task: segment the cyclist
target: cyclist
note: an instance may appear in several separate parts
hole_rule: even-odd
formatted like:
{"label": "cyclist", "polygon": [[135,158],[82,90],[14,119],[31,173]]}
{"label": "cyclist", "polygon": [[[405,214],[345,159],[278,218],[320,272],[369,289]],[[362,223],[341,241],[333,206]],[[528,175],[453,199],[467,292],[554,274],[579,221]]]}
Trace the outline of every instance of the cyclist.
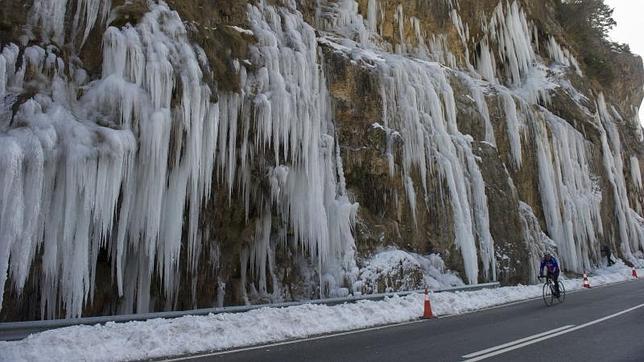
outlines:
{"label": "cyclist", "polygon": [[545,267],[547,271],[547,277],[553,281],[554,287],[554,296],[559,299],[560,293],[558,279],[560,272],[559,266],[557,260],[550,253],[546,252],[541,262],[540,269],[539,278],[544,278],[543,271]]}

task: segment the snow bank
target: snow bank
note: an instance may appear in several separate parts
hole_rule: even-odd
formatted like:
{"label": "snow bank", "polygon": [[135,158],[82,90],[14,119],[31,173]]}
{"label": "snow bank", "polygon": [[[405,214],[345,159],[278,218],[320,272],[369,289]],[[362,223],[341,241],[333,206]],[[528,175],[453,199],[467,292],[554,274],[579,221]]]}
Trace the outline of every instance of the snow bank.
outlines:
{"label": "snow bank", "polygon": [[[423,295],[416,294],[404,297],[395,297],[380,301],[362,301],[357,303],[333,306],[317,305],[304,305],[279,309],[265,308],[238,314],[225,314],[202,316],[188,316],[171,320],[157,319],[143,322],[109,323],[103,326],[77,326],[39,333],[17,342],[0,342],[0,360],[15,361],[32,360],[90,360],[94,361],[147,359],[225,349],[308,337],[328,333],[346,331],[414,320],[422,314]],[[464,292],[455,292],[431,294],[433,311],[439,316],[460,314],[502,304],[541,296],[541,285],[519,286]],[[593,287],[630,279],[630,269],[620,262],[612,267],[596,271],[590,278]],[[581,289],[582,279],[570,279],[564,281],[567,291]]]}

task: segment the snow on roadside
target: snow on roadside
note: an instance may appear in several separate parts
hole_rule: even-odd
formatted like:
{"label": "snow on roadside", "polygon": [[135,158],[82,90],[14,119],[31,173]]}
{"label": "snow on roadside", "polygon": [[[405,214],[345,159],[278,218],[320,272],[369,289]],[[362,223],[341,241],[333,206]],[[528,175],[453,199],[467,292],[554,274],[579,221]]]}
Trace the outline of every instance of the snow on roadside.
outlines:
{"label": "snow on roadside", "polygon": [[[158,319],[141,322],[109,323],[103,326],[76,326],[40,333],[17,342],[0,342],[0,360],[6,361],[61,360],[69,361],[84,360],[101,361],[146,359],[189,354],[302,338],[328,333],[346,331],[414,320],[422,314],[423,295],[416,294],[404,297],[395,297],[380,301],[361,301],[357,303],[333,306],[315,305],[304,305],[279,309],[275,308],[265,308],[237,314],[224,314],[204,316],[189,316],[170,320]],[[467,292],[436,293],[431,295],[433,312],[440,316],[466,313],[497,305],[541,296],[541,285],[498,288]],[[612,267],[599,270],[591,276],[591,285],[598,286],[630,279],[630,269],[620,263]],[[581,279],[564,280],[567,290],[581,289]]]}

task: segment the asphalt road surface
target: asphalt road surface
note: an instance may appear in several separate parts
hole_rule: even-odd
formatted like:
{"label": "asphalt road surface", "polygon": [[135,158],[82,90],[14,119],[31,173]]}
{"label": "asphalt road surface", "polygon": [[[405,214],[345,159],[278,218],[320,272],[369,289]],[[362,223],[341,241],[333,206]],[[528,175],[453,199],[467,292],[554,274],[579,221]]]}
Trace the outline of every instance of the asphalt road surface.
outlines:
{"label": "asphalt road surface", "polygon": [[463,361],[467,360],[512,361],[644,361],[644,280],[639,280],[609,286],[569,293],[564,303],[547,308],[541,299],[533,300],[463,315],[341,334],[246,349],[189,357],[175,361],[397,361]]}

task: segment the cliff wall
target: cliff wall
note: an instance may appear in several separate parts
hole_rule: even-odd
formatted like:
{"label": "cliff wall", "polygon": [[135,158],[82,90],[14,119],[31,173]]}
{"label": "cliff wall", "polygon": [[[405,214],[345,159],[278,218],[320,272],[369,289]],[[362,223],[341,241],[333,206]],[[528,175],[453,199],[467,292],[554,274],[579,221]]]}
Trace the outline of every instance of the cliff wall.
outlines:
{"label": "cliff wall", "polygon": [[[567,273],[580,273],[601,264],[600,246],[606,244],[625,261],[637,264],[644,256],[641,166],[644,141],[637,114],[644,92],[644,71],[641,58],[625,53],[613,54],[616,81],[606,85],[591,77],[556,17],[556,1],[436,0],[245,0],[233,1],[7,0],[0,10],[0,170],[0,286],[4,286],[0,319],[11,320],[125,313],[312,298],[416,287],[428,282],[420,268],[452,269],[466,284],[494,280],[509,283],[534,281],[538,261],[544,251],[555,252]],[[431,266],[405,259],[384,278],[371,256],[385,248],[429,256]]]}

